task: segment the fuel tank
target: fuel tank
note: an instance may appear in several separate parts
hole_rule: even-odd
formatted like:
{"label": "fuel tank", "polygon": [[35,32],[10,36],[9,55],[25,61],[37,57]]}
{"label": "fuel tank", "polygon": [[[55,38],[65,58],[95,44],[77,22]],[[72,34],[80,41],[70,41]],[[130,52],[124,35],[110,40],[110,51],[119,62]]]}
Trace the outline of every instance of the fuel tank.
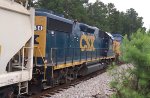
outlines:
{"label": "fuel tank", "polygon": [[88,63],[82,68],[81,69],[79,72],[79,75],[84,76],[97,71],[102,69],[107,66],[105,63],[94,62],[90,62]]}

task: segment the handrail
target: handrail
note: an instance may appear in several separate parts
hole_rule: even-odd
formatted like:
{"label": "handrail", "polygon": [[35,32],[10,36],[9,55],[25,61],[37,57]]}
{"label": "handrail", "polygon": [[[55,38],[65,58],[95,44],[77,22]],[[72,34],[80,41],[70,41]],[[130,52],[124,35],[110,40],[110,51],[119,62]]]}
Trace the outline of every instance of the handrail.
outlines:
{"label": "handrail", "polygon": [[[34,48],[37,48],[42,58],[42,60],[44,64],[44,80],[46,80],[46,74],[47,64],[46,63],[48,62],[45,62],[44,57],[42,54],[42,53],[39,47],[38,46],[34,46]],[[36,60],[36,62],[37,62],[37,61]]]}
{"label": "handrail", "polygon": [[[82,48],[70,47],[72,48],[68,47],[64,47],[66,48],[50,48],[53,49],[90,49],[88,48]],[[108,48],[94,48],[97,49],[110,49]]]}
{"label": "handrail", "polygon": [[[113,51],[109,51],[109,48],[95,48],[95,50],[91,51],[86,51],[89,49],[85,48],[84,47],[85,51],[81,51],[81,48],[74,47],[68,48],[70,47],[66,47],[64,48],[51,48],[51,53],[50,57],[52,58],[50,58],[52,66],[54,66],[54,63],[57,67],[58,62],[62,62],[62,63],[66,64],[68,58],[67,57],[67,51],[68,53],[67,49],[69,49],[69,52],[71,49],[71,53],[70,51],[68,57],[69,55],[70,59],[69,62],[70,60],[73,64],[74,62],[76,53],[77,52],[78,59],[76,60],[79,60],[81,63],[82,59],[85,59],[87,61],[96,59],[100,59],[101,56],[106,57],[102,55],[104,54],[100,54],[104,52],[102,51],[106,50],[107,54],[106,55],[110,53],[110,54],[114,52]],[[61,56],[64,58],[58,58],[57,56],[58,52],[62,52],[61,51],[63,52]],[[54,54],[55,56],[52,55]]]}

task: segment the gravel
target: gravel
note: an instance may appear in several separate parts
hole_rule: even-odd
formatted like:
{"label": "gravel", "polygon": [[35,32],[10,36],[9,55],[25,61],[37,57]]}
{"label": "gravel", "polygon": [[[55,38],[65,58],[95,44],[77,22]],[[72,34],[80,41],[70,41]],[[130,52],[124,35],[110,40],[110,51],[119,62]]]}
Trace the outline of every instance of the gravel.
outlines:
{"label": "gravel", "polygon": [[[96,77],[92,78],[77,85],[73,87],[68,88],[70,89],[65,89],[57,94],[54,95],[49,98],[108,98],[108,96],[110,96],[113,92],[113,88],[112,90],[109,86],[110,81],[112,81],[112,77],[110,76],[109,72],[104,72],[106,73],[103,73],[99,75]],[[123,64],[125,65],[118,66],[120,67],[118,69],[127,68],[127,65]]]}

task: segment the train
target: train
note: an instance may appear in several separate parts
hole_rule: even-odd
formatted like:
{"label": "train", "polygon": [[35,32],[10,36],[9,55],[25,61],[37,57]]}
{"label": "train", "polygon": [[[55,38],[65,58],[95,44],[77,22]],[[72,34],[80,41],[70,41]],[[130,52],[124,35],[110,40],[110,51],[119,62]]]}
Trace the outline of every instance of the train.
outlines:
{"label": "train", "polygon": [[0,24],[3,28],[0,29],[0,75],[0,95],[3,98],[13,98],[14,94],[18,95],[18,96],[29,93],[34,92],[35,88],[41,90],[54,87],[54,86],[70,82],[75,79],[79,76],[84,76],[86,75],[104,68],[109,65],[116,60],[117,54],[115,50],[119,51],[120,43],[117,39],[115,41],[119,43],[116,48],[114,42],[114,36],[111,34],[100,29],[96,27],[85,24],[77,21],[64,18],[63,15],[58,15],[54,14],[50,11],[42,9],[36,9],[32,8],[28,11],[26,6],[21,5],[17,3],[12,0],[0,0],[0,21],[2,21]]}

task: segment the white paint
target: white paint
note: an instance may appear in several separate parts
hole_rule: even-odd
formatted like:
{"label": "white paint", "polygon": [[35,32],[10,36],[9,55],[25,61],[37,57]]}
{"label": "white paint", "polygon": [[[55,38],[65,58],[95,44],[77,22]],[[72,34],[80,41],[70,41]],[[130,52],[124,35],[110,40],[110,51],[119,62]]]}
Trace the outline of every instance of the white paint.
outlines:
{"label": "white paint", "polygon": [[22,71],[24,72],[18,71],[17,72],[13,72],[5,74],[1,74],[0,77],[1,81],[0,79],[0,87],[13,84],[18,83],[24,81],[30,80],[29,76],[29,72],[27,71]]}
{"label": "white paint", "polygon": [[[32,76],[33,64],[33,60],[34,34],[34,9],[32,9],[29,11],[22,6],[16,3],[9,0],[0,0],[0,40],[1,49],[0,60],[0,87],[16,83],[20,83],[19,82],[31,80]],[[27,42],[29,43],[29,47],[31,47],[28,52],[28,57],[29,59],[26,64],[27,70],[18,71],[16,72],[12,72],[6,73],[6,68],[7,64],[10,60]]]}
{"label": "white paint", "polygon": [[0,70],[0,74],[4,73],[6,68],[6,66],[10,59],[20,50],[31,37],[32,35],[30,19],[30,16],[28,16],[20,14],[5,10],[1,9],[0,10],[0,23],[1,21],[0,25],[1,29],[0,30],[0,37],[1,51],[0,68],[1,68]]}

